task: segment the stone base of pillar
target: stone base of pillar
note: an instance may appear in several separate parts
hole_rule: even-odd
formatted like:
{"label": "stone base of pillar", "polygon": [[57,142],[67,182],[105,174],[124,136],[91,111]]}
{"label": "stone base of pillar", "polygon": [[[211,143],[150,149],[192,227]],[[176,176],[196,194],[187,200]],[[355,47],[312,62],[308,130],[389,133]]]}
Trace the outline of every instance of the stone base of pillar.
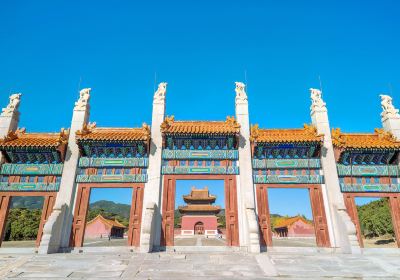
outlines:
{"label": "stone base of pillar", "polygon": [[53,209],[52,213],[49,217],[43,229],[43,234],[41,242],[37,252],[40,254],[46,254],[57,253],[61,250],[63,242],[63,230],[70,230],[70,227],[66,228],[65,226],[65,216],[68,210],[66,206],[64,206],[59,209]]}
{"label": "stone base of pillar", "polygon": [[356,233],[356,228],[349,215],[345,209],[340,209],[337,207],[335,207],[335,213],[337,221],[337,224],[339,228],[338,230],[341,234],[340,239],[338,243],[340,247],[341,252],[348,254],[361,254],[361,249],[359,245]]}
{"label": "stone base of pillar", "polygon": [[155,225],[154,227],[155,221],[156,204],[154,203],[149,203],[146,207],[145,211],[144,212],[144,216],[142,222],[142,229],[141,233],[140,252],[143,253],[148,253],[152,252],[153,248],[154,237]]}
{"label": "stone base of pillar", "polygon": [[259,228],[257,220],[256,213],[254,208],[247,208],[246,211],[246,216],[248,224],[249,236],[249,238],[248,251],[252,253],[260,253],[261,251],[260,243]]}

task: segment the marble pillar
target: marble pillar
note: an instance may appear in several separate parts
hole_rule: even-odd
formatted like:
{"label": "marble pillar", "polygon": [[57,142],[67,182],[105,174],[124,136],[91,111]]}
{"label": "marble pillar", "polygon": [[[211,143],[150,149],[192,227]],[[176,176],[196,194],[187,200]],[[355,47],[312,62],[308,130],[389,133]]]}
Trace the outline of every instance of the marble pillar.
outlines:
{"label": "marble pillar", "polygon": [[392,103],[392,99],[390,96],[386,95],[380,95],[381,99],[381,104],[382,108],[381,119],[382,125],[385,131],[387,131],[391,133],[400,141],[400,119],[399,110],[395,108],[393,104]]}
{"label": "marble pillar", "polygon": [[250,137],[250,132],[249,115],[247,95],[245,91],[245,85],[240,82],[236,82],[236,87],[235,110],[237,122],[240,124],[240,131],[238,147],[239,157],[239,175],[237,176],[238,194],[238,205],[239,233],[240,247],[246,247],[248,251],[255,253],[260,252],[259,231],[255,208],[255,192],[252,173],[252,163]]}
{"label": "marble pillar", "polygon": [[324,205],[327,218],[331,247],[339,249],[337,250],[344,253],[358,253],[360,250],[357,240],[355,227],[350,218],[345,207],[343,196],[341,192],[339,182],[331,135],[331,132],[326,105],[322,98],[322,94],[320,90],[315,89],[311,89],[311,97],[312,103],[311,108],[311,117],[313,125],[316,127],[318,133],[324,135],[323,145],[321,155],[321,163],[325,180],[325,184],[322,185],[322,189],[324,194]]}
{"label": "marble pillar", "polygon": [[76,131],[81,130],[88,122],[90,111],[90,107],[89,103],[90,97],[90,89],[84,89],[80,91],[80,99],[75,103],[68,140],[68,145],[65,158],[60,187],[52,213],[44,226],[42,238],[38,252],[42,254],[61,252],[61,250],[69,247],[70,237],[71,232],[76,191],[76,186],[75,179],[77,174],[78,164],[80,153],[75,137]]}
{"label": "marble pillar", "polygon": [[166,89],[167,83],[160,83],[157,90],[154,95],[153,102],[152,120],[151,127],[151,139],[149,156],[148,177],[148,181],[145,185],[144,191],[141,233],[140,248],[140,252],[148,252],[160,246],[161,232],[161,221],[162,217],[161,210],[162,179],[161,175],[162,155],[162,140],[161,125],[164,121],[166,104],[165,103]]}
{"label": "marble pillar", "polygon": [[[19,122],[19,117],[20,115],[19,108],[21,93],[16,93],[18,94],[12,94],[9,98],[9,103],[6,107],[2,109],[2,113],[0,115],[0,139],[2,139],[7,136],[7,135],[10,131],[14,131],[17,130]],[[0,163],[3,163],[3,155],[4,154],[0,153]]]}

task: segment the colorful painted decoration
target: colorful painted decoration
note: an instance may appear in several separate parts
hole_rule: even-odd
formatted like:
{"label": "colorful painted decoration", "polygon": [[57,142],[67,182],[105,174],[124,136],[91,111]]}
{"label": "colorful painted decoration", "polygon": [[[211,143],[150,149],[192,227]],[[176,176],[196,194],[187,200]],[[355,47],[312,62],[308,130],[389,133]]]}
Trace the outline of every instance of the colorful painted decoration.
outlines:
{"label": "colorful painted decoration", "polygon": [[323,184],[324,182],[324,177],[321,175],[253,175],[254,183],[263,184],[271,183],[272,184]]}
{"label": "colorful painted decoration", "polygon": [[288,168],[310,168],[317,169],[321,168],[321,164],[320,159],[253,159],[253,169],[261,169]]}
{"label": "colorful painted decoration", "polygon": [[137,158],[99,158],[81,157],[79,160],[79,167],[97,167],[101,168],[106,167],[148,167],[148,159],[147,157]]}
{"label": "colorful painted decoration", "polygon": [[211,159],[223,160],[221,159],[237,160],[238,158],[238,151],[236,150],[170,150],[166,149],[168,150],[163,150],[163,151],[162,155],[163,159],[204,159],[213,160]]}
{"label": "colorful painted decoration", "polygon": [[396,193],[400,193],[400,184],[352,184],[348,184],[340,183],[341,191],[344,192],[359,192],[363,193],[370,192],[385,192]]}
{"label": "colorful painted decoration", "polygon": [[63,165],[62,163],[56,164],[21,164],[5,163],[1,165],[1,167],[0,174],[5,175],[62,175]]}
{"label": "colorful painted decoration", "polygon": [[131,183],[129,182],[136,183],[143,183],[147,182],[147,174],[128,174],[120,175],[114,174],[116,175],[78,175],[76,179],[77,184],[78,183],[104,183],[111,182],[126,183],[124,182]]}
{"label": "colorful painted decoration", "polygon": [[15,183],[1,182],[0,185],[0,191],[10,191],[35,192],[35,191],[39,192],[48,191],[55,192],[59,191],[60,183]]}
{"label": "colorful painted decoration", "polygon": [[235,166],[210,166],[206,167],[198,166],[200,167],[178,166],[163,166],[162,169],[162,174],[233,174],[239,174],[239,168]]}

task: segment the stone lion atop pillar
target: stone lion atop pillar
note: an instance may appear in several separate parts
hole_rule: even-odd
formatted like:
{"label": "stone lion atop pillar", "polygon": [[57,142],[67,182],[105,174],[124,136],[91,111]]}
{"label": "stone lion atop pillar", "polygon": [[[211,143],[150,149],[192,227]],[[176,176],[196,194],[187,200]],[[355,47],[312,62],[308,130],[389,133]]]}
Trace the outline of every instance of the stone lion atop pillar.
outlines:
{"label": "stone lion atop pillar", "polygon": [[163,101],[165,100],[167,84],[166,82],[161,82],[160,84],[159,82],[158,89],[156,91],[154,95],[154,101]]}
{"label": "stone lion atop pillar", "polygon": [[75,110],[84,110],[89,106],[90,94],[91,88],[85,88],[80,91],[80,95],[78,100],[79,101],[75,102]]}
{"label": "stone lion atop pillar", "polygon": [[311,106],[310,108],[312,112],[319,111],[326,111],[326,103],[323,101],[322,96],[322,91],[318,89],[310,88],[311,96]]}
{"label": "stone lion atop pillar", "polygon": [[383,111],[382,111],[381,115],[382,119],[395,118],[400,118],[399,111],[399,109],[396,109],[393,104],[392,102],[392,98],[391,96],[382,94],[381,96],[380,94],[381,100],[381,106]]}
{"label": "stone lion atop pillar", "polygon": [[246,101],[247,99],[247,95],[245,91],[245,84],[241,82],[235,82],[236,88],[235,87],[236,96],[236,100]]}
{"label": "stone lion atop pillar", "polygon": [[9,96],[9,104],[4,108],[2,110],[1,116],[5,116],[10,117],[12,116],[14,112],[18,112],[19,105],[20,103],[21,93],[16,93]]}

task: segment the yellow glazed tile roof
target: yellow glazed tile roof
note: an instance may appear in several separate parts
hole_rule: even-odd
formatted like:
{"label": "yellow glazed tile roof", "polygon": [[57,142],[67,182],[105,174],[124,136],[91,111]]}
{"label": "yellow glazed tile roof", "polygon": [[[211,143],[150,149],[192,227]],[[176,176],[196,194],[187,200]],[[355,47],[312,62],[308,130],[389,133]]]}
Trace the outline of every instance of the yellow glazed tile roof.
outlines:
{"label": "yellow glazed tile roof", "polygon": [[382,129],[375,129],[374,133],[342,133],[339,128],[335,129],[332,129],[332,137],[333,145],[339,148],[367,149],[369,148],[384,149],[400,149],[400,141],[397,141],[393,135],[387,132]]}
{"label": "yellow glazed tile roof", "polygon": [[84,126],[82,130],[76,132],[76,139],[79,140],[105,141],[150,141],[150,130],[149,126],[145,124],[140,128],[98,128],[95,123],[93,124],[89,124]]}
{"label": "yellow glazed tile roof", "polygon": [[274,143],[297,142],[319,142],[323,140],[323,135],[318,134],[316,128],[313,126],[305,124],[303,128],[295,129],[261,129],[256,125],[251,126],[251,135],[250,137],[251,141],[261,143]]}
{"label": "yellow glazed tile roof", "polygon": [[226,121],[175,121],[173,116],[169,117],[166,117],[164,121],[161,126],[161,132],[168,134],[218,134],[222,135],[229,134],[237,134],[240,130],[240,126],[234,118],[235,117],[227,117]]}
{"label": "yellow glazed tile roof", "polygon": [[0,141],[0,148],[15,147],[48,148],[59,148],[59,147],[67,144],[69,131],[63,129],[58,133],[26,133],[25,129],[19,129],[14,132],[10,131],[4,139]]}

